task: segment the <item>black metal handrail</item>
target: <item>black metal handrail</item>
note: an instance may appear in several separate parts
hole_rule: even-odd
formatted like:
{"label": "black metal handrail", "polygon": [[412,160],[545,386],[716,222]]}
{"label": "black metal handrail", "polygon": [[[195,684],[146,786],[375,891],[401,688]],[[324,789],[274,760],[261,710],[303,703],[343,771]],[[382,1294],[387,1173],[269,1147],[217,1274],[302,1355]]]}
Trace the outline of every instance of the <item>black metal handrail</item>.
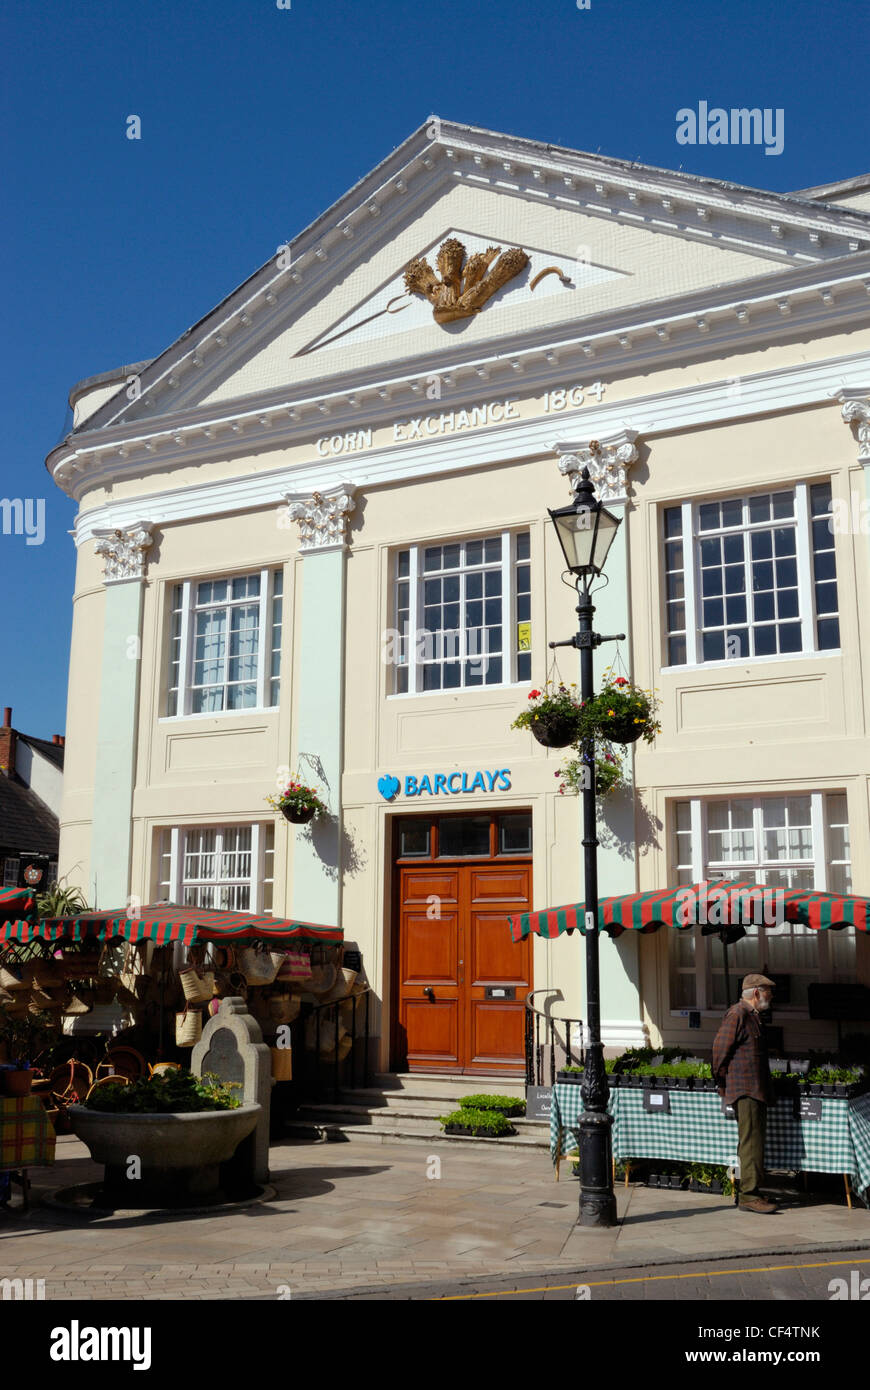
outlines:
{"label": "black metal handrail", "polygon": [[[582,1019],[566,1018],[542,1011],[531,1002],[537,993],[557,994],[561,997],[561,992],[551,989],[530,990],[525,1001],[525,1048],[526,1082],[528,1086],[543,1086],[545,1068],[544,1047],[549,1049],[550,1086],[554,1085],[556,1077],[556,1048],[558,1043],[564,1053],[569,1065],[584,1065],[585,1053],[583,1046],[584,1024]],[[571,1027],[578,1024],[581,1041],[579,1058],[575,1059],[571,1038]],[[564,1043],[558,1036],[557,1024],[564,1025]],[[541,1039],[541,1020],[544,1024],[544,1040]]]}
{"label": "black metal handrail", "polygon": [[[302,1096],[319,1094],[321,1087],[321,1075],[324,1068],[333,1070],[332,1092],[336,1096],[340,1089],[354,1089],[368,1086],[370,1079],[370,1008],[371,986],[338,1000],[305,1006],[300,1021],[302,1027],[301,1052],[302,1062],[300,1084]],[[333,1061],[321,1062],[321,1027],[329,1020],[326,1013],[334,1009],[335,1044]],[[350,1050],[345,1058],[339,1058],[339,1009],[347,1003],[351,1004]],[[306,1046],[307,1025],[313,1016],[315,1021],[315,1045],[312,1052]],[[357,1079],[358,1040],[363,1042],[362,1080]],[[357,1031],[357,1002],[364,999],[362,1033]]]}

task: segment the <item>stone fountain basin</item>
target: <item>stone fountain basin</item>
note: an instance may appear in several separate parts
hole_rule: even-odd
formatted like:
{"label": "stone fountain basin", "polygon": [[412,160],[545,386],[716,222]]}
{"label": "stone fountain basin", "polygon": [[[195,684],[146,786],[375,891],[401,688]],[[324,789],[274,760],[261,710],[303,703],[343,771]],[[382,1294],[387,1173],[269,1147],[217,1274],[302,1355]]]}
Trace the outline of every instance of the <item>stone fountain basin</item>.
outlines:
{"label": "stone fountain basin", "polygon": [[95,1111],[79,1105],[71,1105],[68,1112],[72,1130],[88,1147],[95,1162],[104,1164],[110,1169],[118,1169],[126,1165],[131,1154],[138,1156],[145,1171],[155,1175],[177,1170],[210,1169],[229,1160],[239,1145],[255,1128],[261,1112],[260,1104],[250,1103],[231,1110],[193,1112],[117,1114]]}

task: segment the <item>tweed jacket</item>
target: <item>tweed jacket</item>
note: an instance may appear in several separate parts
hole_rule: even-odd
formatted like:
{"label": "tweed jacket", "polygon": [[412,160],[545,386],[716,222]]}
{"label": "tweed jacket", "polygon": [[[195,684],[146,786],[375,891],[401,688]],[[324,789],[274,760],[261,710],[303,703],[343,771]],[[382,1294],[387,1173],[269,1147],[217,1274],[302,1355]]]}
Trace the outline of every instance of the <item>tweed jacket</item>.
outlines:
{"label": "tweed jacket", "polygon": [[728,1010],[714,1040],[712,1056],[712,1072],[720,1092],[724,1091],[725,1102],[731,1106],[741,1096],[748,1096],[769,1104],[774,1100],[768,1060],[767,1045],[764,1028],[756,1011],[742,999]]}

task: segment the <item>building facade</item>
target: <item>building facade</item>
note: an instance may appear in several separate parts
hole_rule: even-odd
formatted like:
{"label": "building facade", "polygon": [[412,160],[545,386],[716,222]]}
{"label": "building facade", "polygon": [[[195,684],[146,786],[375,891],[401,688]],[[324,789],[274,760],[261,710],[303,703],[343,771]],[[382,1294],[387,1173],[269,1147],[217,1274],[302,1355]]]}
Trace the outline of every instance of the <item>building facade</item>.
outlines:
{"label": "building facade", "polygon": [[[578,938],[512,944],[505,914],[583,896],[578,800],[558,793],[562,756],[509,727],[529,693],[554,671],[548,644],[574,632],[574,601],[546,508],[564,505],[583,466],[622,522],[595,599],[597,630],[627,638],[596,653],[598,675],[612,662],[660,697],[662,733],[629,753],[632,787],[601,804],[600,892],[614,894],[739,871],[765,882],[870,892],[870,654],[861,624],[870,588],[870,179],[787,195],[757,191],[432,120],[158,358],[83,382],[73,390],[74,429],[46,460],[53,479],[79,503],[60,870],[101,906],[166,898],[336,923],[359,948],[376,997],[380,1068],[513,1072],[522,1066],[522,1003],[530,989],[551,991],[557,1013],[582,1016],[582,951]],[[717,940],[664,932],[602,941],[602,1016],[606,1046],[709,1040],[727,1000]],[[788,1003],[777,1009],[788,1046],[830,1042],[833,1029],[806,1016],[810,981],[870,981],[870,947],[849,931],[812,936],[790,929],[748,933],[733,962],[788,977]],[[332,815],[308,828],[288,826],[265,802],[289,769],[323,789]],[[575,654],[559,654],[558,675],[577,680]]]}
{"label": "building facade", "polygon": [[64,737],[56,734],[50,741],[24,734],[14,728],[12,707],[5,707],[0,732],[0,887],[16,887],[22,880],[22,871],[31,857],[42,860],[48,884],[57,878],[60,815],[63,783]]}

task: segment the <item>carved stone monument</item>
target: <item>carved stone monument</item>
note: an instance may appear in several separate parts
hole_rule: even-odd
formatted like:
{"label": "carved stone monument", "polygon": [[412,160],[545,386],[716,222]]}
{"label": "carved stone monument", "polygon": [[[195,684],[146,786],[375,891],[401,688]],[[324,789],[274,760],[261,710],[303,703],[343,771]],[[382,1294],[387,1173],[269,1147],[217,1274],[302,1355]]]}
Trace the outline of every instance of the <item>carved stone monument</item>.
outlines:
{"label": "carved stone monument", "polygon": [[261,1029],[241,997],[229,997],[222,1000],[218,1013],[208,1021],[192,1053],[191,1068],[196,1075],[215,1073],[222,1081],[240,1083],[242,1087],[240,1098],[243,1103],[258,1102],[262,1108],[256,1129],[240,1146],[233,1162],[233,1177],[237,1182],[266,1183],[269,1177],[269,1119],[272,1082],[270,1049],[263,1041]]}

